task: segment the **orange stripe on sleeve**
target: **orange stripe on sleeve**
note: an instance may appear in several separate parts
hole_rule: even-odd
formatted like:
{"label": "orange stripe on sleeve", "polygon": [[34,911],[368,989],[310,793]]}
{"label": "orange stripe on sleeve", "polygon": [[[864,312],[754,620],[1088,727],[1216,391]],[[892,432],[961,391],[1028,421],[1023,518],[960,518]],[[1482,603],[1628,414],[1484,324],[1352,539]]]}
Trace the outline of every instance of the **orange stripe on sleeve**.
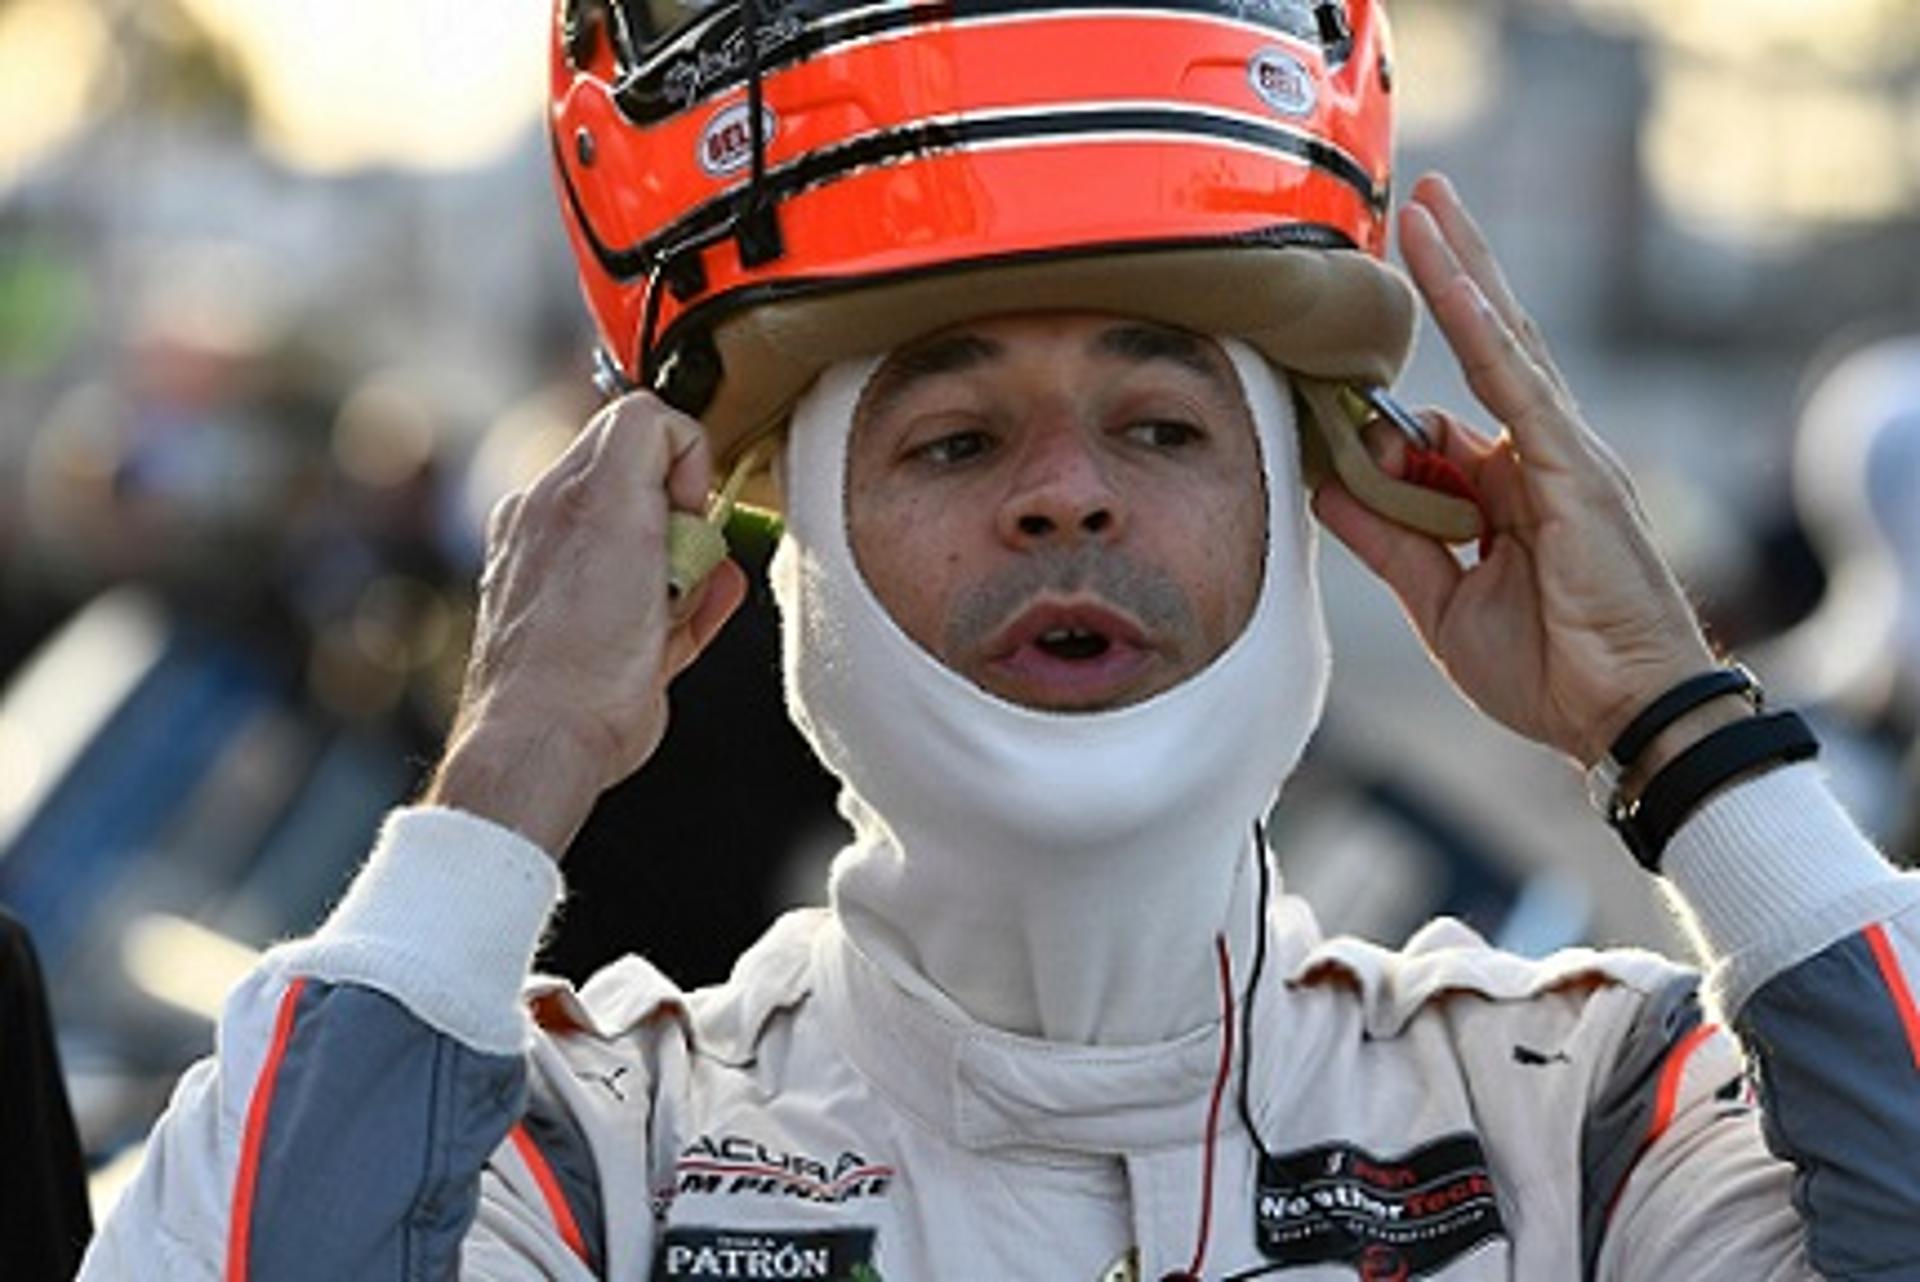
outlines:
{"label": "orange stripe on sleeve", "polygon": [[1876,923],[1867,927],[1863,932],[1875,959],[1882,978],[1887,987],[1904,1029],[1910,1053],[1917,1069],[1920,1069],[1920,1013],[1893,945],[1881,924]]}
{"label": "orange stripe on sleeve", "polygon": [[1605,1213],[1605,1220],[1610,1223],[1634,1171],[1645,1156],[1671,1123],[1677,1110],[1679,1090],[1686,1066],[1694,1052],[1719,1029],[1716,1024],[1704,1023],[1695,1028],[1670,1050],[1662,1067],[1656,1090],[1655,1109],[1647,1130],[1626,1173],[1611,1194]]}
{"label": "orange stripe on sleeve", "polygon": [[535,1179],[558,1231],[564,1242],[583,1263],[591,1263],[583,1236],[552,1169],[522,1123],[516,1122],[509,1133],[513,1144]]}
{"label": "orange stripe on sleeve", "polygon": [[293,1027],[297,1005],[307,980],[303,976],[291,982],[279,1002],[273,1035],[250,1100],[232,1200],[226,1275],[227,1282],[247,1282],[252,1210],[265,1131],[280,1068]]}
{"label": "orange stripe on sleeve", "polygon": [[1642,1153],[1655,1142],[1670,1124],[1676,1110],[1680,1084],[1687,1063],[1694,1052],[1718,1030],[1718,1025],[1704,1023],[1692,1031],[1670,1054],[1662,1070],[1656,1100],[1655,1112],[1642,1148]]}

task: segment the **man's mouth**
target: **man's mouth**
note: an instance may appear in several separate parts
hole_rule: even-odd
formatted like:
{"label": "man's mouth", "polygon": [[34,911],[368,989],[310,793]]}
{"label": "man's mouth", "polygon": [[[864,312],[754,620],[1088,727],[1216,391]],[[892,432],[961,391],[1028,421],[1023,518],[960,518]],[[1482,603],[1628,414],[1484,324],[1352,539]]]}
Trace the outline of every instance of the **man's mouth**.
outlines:
{"label": "man's mouth", "polygon": [[1031,706],[1064,709],[1089,709],[1125,703],[1159,655],[1142,627],[1130,617],[1098,601],[1041,601],[1025,609],[996,635],[986,648],[988,657],[986,685],[997,694]]}
{"label": "man's mouth", "polygon": [[1050,656],[1067,661],[1079,661],[1097,658],[1110,648],[1110,641],[1104,633],[1075,627],[1051,629],[1035,639],[1033,644]]}

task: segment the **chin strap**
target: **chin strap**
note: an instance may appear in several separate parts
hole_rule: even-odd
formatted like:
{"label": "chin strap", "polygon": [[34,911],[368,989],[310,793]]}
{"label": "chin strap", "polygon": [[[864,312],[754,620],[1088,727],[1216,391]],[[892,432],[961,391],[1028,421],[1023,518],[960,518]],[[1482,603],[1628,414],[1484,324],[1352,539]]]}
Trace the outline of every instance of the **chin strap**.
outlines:
{"label": "chin strap", "polygon": [[[1472,485],[1458,467],[1432,446],[1423,426],[1380,387],[1358,391],[1346,385],[1295,374],[1293,384],[1306,409],[1301,437],[1304,469],[1308,485],[1316,485],[1332,474],[1358,501],[1391,520],[1451,544],[1480,538],[1485,554],[1490,527],[1478,505]],[[1391,424],[1406,437],[1407,465],[1402,478],[1390,477],[1373,458],[1362,437],[1361,429],[1376,418]]]}
{"label": "chin strap", "polygon": [[741,0],[741,18],[747,58],[748,122],[751,167],[745,196],[736,214],[734,233],[742,266],[751,269],[775,261],[785,253],[777,213],[777,199],[765,183],[765,110],[763,98],[762,52],[760,45],[760,0]]}

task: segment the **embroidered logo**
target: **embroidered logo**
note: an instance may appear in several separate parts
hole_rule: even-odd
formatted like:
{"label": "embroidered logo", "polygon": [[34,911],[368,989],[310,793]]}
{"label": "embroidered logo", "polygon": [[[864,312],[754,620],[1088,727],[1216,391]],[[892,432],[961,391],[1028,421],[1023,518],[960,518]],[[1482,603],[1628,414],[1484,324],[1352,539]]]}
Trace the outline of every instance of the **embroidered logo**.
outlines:
{"label": "embroidered logo", "polygon": [[1555,1064],[1572,1064],[1570,1056],[1563,1050],[1544,1052],[1516,1042],[1512,1048],[1512,1057],[1516,1063],[1527,1066],[1540,1067]]}
{"label": "embroidered logo", "polygon": [[701,1135],[683,1147],[675,1165],[673,1194],[761,1195],[822,1203],[838,1203],[886,1195],[895,1173],[892,1166],[872,1162],[857,1152],[844,1150],[829,1158],[775,1148],[741,1135]]}
{"label": "embroidered logo", "polygon": [[1333,1144],[1262,1159],[1256,1195],[1256,1227],[1261,1253],[1282,1267],[1345,1262],[1364,1280],[1392,1282],[1429,1274],[1505,1232],[1482,1146],[1475,1135],[1461,1133],[1436,1140],[1401,1156],[1383,1160],[1353,1145]]}
{"label": "embroidered logo", "polygon": [[870,1228],[819,1230],[737,1230],[678,1226],[665,1231],[656,1253],[650,1282],[717,1282],[728,1279],[807,1279],[822,1282],[883,1282],[871,1259],[876,1232]]}
{"label": "embroidered logo", "polygon": [[615,1067],[611,1073],[601,1073],[588,1070],[575,1070],[574,1075],[577,1080],[594,1082],[605,1088],[608,1093],[618,1102],[624,1104],[628,1097],[619,1084],[620,1080],[628,1074],[630,1068],[626,1065],[620,1065]]}

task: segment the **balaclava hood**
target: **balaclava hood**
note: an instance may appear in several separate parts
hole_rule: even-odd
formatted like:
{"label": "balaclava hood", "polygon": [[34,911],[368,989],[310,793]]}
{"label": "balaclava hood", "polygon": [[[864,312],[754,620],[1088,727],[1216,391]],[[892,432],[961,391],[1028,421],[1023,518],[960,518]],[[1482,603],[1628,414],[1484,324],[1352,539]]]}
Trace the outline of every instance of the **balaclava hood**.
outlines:
{"label": "balaclava hood", "polygon": [[783,465],[788,527],[772,564],[772,586],[782,613],[784,682],[790,716],[843,788],[841,808],[855,835],[835,861],[831,897],[849,937],[901,984],[956,1015],[1060,1042],[1132,1044],[1171,1038],[1217,1017],[1213,936],[1223,931],[1240,957],[1253,932],[1254,827],[1297,762],[1324,704],[1329,655],[1313,563],[1313,535],[1298,471],[1293,402],[1282,377],[1243,343],[1223,340],[1257,428],[1267,499],[1267,547],[1259,599],[1242,633],[1199,674],[1143,702],[1110,711],[1059,714],[1018,706],[988,693],[938,662],[899,628],[859,574],[845,530],[847,449],[855,408],[880,356],[829,368],[795,408]]}

